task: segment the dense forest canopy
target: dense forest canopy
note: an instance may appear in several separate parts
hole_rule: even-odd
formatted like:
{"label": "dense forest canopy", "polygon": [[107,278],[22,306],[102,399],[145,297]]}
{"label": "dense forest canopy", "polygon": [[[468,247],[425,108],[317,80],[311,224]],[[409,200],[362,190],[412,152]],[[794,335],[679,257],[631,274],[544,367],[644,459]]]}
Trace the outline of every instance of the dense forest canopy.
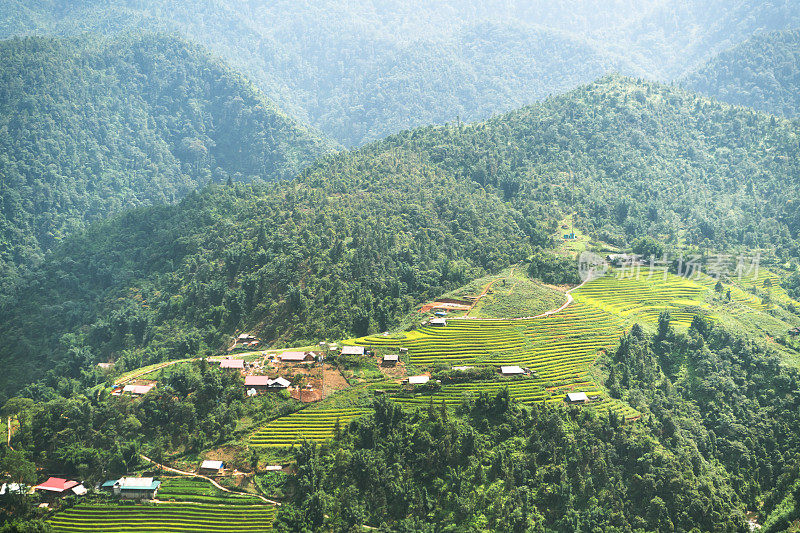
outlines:
{"label": "dense forest canopy", "polygon": [[[775,246],[778,259],[798,258],[797,126],[787,121],[710,101],[674,88],[618,77],[608,77],[564,95],[483,123],[422,128],[399,134],[356,151],[328,157],[302,173],[298,180],[267,188],[212,188],[185,201],[177,209],[157,208],[134,211],[65,242],[43,266],[5,295],[1,329],[8,341],[0,349],[4,362],[16,361],[16,370],[5,377],[31,375],[39,363],[45,369],[60,361],[54,376],[75,375],[86,362],[115,358],[133,366],[216,350],[236,329],[255,328],[265,340],[295,343],[389,330],[414,305],[487,272],[512,264],[551,244],[561,212],[575,210],[580,227],[622,247],[649,235],[668,246],[693,246],[713,251]],[[32,339],[23,331],[46,331]]]}
{"label": "dense forest canopy", "polygon": [[722,52],[700,68],[686,76],[682,81],[683,86],[729,103],[751,107],[769,113],[791,117],[800,116],[800,30],[761,33],[729,50]]}
{"label": "dense forest canopy", "polygon": [[3,277],[9,280],[16,265],[31,265],[66,236],[82,229],[89,222],[136,206],[175,202],[192,190],[216,182],[284,179],[291,176],[332,147],[279,111],[251,83],[200,48],[168,36],[138,35],[112,40],[90,38],[68,39],[38,38],[12,39],[0,43],[0,266]]}
{"label": "dense forest canopy", "polygon": [[788,29],[800,23],[800,6],[788,0],[771,2],[707,0],[658,1],[606,0],[507,2],[498,0],[476,3],[467,0],[349,3],[327,0],[322,2],[199,0],[181,2],[117,0],[110,2],[90,0],[79,2],[59,1],[5,2],[6,16],[0,23],[0,35],[97,32],[108,33],[132,28],[177,31],[205,45],[243,70],[265,93],[290,112],[346,145],[358,145],[410,127],[453,120],[475,120],[520,106],[590,81],[609,71],[658,79],[673,79],[717,52],[745,40],[756,31]]}
{"label": "dense forest canopy", "polygon": [[[32,377],[38,369],[50,369],[54,387],[60,376],[77,376],[94,360],[118,359],[118,368],[133,368],[165,359],[218,352],[236,328],[255,328],[263,339],[306,342],[389,329],[418,302],[529,255],[532,240],[541,245],[550,241],[522,216],[473,183],[459,181],[417,161],[412,152],[395,152],[336,156],[310,174],[325,185],[294,181],[284,185],[215,187],[193,194],[176,206],[134,210],[112,220],[92,226],[85,234],[67,240],[43,265],[17,285],[16,292],[3,303],[1,330],[14,339],[2,349],[4,387],[18,388],[20,375]],[[35,339],[21,332],[26,330],[39,331]]]}

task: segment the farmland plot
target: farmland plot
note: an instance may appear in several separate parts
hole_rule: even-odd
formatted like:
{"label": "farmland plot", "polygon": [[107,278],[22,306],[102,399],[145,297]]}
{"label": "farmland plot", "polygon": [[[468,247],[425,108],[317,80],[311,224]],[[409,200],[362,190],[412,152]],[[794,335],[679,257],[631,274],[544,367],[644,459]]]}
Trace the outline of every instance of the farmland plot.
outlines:
{"label": "farmland plot", "polygon": [[144,531],[169,533],[196,532],[256,533],[272,531],[272,526],[275,516],[275,507],[268,505],[239,505],[233,506],[199,503],[130,504],[126,503],[107,504],[82,503],[51,516],[48,521],[55,532],[82,532],[89,531],[127,533],[139,533]]}

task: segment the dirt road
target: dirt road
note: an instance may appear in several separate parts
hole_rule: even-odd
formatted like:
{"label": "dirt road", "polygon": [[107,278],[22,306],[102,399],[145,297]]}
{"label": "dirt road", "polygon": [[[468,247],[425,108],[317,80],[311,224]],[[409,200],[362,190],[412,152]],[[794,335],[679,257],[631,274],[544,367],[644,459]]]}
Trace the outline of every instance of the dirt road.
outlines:
{"label": "dirt road", "polygon": [[199,474],[180,470],[160,464],[146,456],[140,453],[140,457],[150,463],[164,470],[185,476],[202,478],[208,481],[217,488],[225,492],[247,496],[256,497],[266,502],[278,506],[282,505],[279,502],[272,500],[260,495],[246,492],[234,491],[222,486],[213,479],[209,477]]}

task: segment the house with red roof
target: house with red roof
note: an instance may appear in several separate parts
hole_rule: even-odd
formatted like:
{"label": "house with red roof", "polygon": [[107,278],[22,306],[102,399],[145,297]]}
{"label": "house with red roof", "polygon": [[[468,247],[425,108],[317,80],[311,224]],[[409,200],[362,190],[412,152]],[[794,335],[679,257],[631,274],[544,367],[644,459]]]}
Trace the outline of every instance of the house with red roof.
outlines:
{"label": "house with red roof", "polygon": [[51,477],[42,483],[33,487],[33,490],[39,493],[45,498],[57,498],[72,494],[78,495],[82,495],[87,492],[85,488],[80,482],[61,478]]}

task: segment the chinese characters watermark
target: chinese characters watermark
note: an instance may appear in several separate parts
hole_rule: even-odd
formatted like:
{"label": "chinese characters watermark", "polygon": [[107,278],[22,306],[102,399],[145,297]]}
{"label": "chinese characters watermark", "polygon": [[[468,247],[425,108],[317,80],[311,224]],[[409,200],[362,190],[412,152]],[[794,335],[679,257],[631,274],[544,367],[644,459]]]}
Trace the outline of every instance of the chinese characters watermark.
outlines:
{"label": "chinese characters watermark", "polygon": [[666,255],[659,257],[653,256],[647,257],[637,254],[610,254],[604,257],[592,252],[582,252],[578,259],[578,271],[582,282],[605,275],[613,266],[613,273],[618,279],[627,278],[639,279],[642,275],[649,279],[660,276],[665,280],[670,273],[688,279],[699,279],[703,274],[718,281],[723,278],[736,278],[740,281],[744,278],[758,278],[761,255],[742,255],[718,254],[711,256],[690,255],[686,256],[682,254],[672,259]]}

